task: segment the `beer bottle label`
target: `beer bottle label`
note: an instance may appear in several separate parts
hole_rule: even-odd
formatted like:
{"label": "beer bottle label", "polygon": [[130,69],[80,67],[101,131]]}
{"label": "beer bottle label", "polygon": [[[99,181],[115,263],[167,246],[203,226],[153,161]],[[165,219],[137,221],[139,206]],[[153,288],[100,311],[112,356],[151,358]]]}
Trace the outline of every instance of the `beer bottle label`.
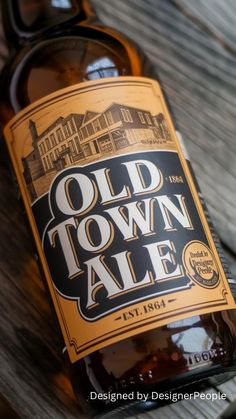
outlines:
{"label": "beer bottle label", "polygon": [[5,136],[29,218],[40,258],[64,337],[70,358],[74,362],[98,349],[137,334],[187,317],[236,308],[235,304],[195,187],[188,163],[182,150],[158,83],[148,78],[119,77],[86,82],[60,90],[30,105],[14,117],[5,129]]}

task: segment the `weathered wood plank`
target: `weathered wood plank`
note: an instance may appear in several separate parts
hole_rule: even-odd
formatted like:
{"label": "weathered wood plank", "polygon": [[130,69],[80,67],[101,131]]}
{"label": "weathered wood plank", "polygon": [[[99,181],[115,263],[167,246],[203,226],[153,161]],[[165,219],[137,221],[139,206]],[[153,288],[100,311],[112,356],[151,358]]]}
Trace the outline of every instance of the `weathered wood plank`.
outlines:
{"label": "weathered wood plank", "polygon": [[1,162],[0,179],[0,212],[1,216],[0,231],[1,242],[0,255],[0,279],[1,283],[0,292],[0,333],[1,337],[0,354],[1,365],[0,386],[0,391],[22,418],[42,417],[55,419],[55,412],[58,419],[78,417],[78,407],[73,394],[61,353],[63,345],[54,323],[52,317],[46,294],[40,278],[36,262],[34,258],[32,245],[29,239],[23,216],[21,206],[12,192],[12,180],[6,167]]}
{"label": "weathered wood plank", "polygon": [[236,379],[234,378],[216,387],[220,390],[220,391],[226,393],[227,395],[228,400],[233,401],[235,401],[236,399]]}
{"label": "weathered wood plank", "polygon": [[236,54],[236,49],[235,45],[236,39],[235,24],[236,4],[234,0],[227,0],[223,2],[220,0],[199,0],[194,2],[186,0],[172,0],[172,4],[176,6],[179,10],[193,22],[212,37],[226,49],[235,56]]}

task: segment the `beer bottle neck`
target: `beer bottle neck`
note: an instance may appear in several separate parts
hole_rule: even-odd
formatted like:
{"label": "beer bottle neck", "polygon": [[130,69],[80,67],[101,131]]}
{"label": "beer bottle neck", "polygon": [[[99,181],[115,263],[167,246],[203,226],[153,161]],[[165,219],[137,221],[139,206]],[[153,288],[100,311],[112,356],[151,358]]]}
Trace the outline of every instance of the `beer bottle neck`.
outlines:
{"label": "beer bottle neck", "polygon": [[87,0],[9,0],[1,2],[4,30],[9,47],[15,49],[24,44],[33,40],[38,37],[42,36],[47,31],[55,27],[68,24],[84,22],[89,19],[95,17],[94,12]]}

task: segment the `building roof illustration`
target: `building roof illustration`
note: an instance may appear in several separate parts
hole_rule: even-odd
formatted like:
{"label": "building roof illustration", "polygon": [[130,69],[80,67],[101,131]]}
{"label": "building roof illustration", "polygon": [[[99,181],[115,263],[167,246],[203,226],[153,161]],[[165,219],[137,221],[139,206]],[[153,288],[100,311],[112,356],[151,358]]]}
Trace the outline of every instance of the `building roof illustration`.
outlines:
{"label": "building roof illustration", "polygon": [[84,124],[94,117],[100,114],[98,112],[90,111],[86,111],[85,115],[84,113],[84,117],[82,123],[83,124]]}
{"label": "building roof illustration", "polygon": [[60,123],[65,119],[62,117],[60,117],[57,119],[51,124],[41,133],[38,135],[38,139],[39,139],[44,136],[48,133]]}

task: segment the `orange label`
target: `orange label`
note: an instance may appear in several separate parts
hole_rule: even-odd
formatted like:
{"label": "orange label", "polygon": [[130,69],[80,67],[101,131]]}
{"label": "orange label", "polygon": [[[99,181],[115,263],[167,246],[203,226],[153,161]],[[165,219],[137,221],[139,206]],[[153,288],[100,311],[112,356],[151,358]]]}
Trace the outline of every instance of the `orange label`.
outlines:
{"label": "orange label", "polygon": [[121,77],[88,82],[61,90],[34,103],[16,115],[5,128],[5,135],[45,274],[70,357],[73,362],[103,347],[123,339],[186,317],[235,308],[235,303],[217,252],[186,160],[179,144],[173,124],[157,82],[146,78]]}

